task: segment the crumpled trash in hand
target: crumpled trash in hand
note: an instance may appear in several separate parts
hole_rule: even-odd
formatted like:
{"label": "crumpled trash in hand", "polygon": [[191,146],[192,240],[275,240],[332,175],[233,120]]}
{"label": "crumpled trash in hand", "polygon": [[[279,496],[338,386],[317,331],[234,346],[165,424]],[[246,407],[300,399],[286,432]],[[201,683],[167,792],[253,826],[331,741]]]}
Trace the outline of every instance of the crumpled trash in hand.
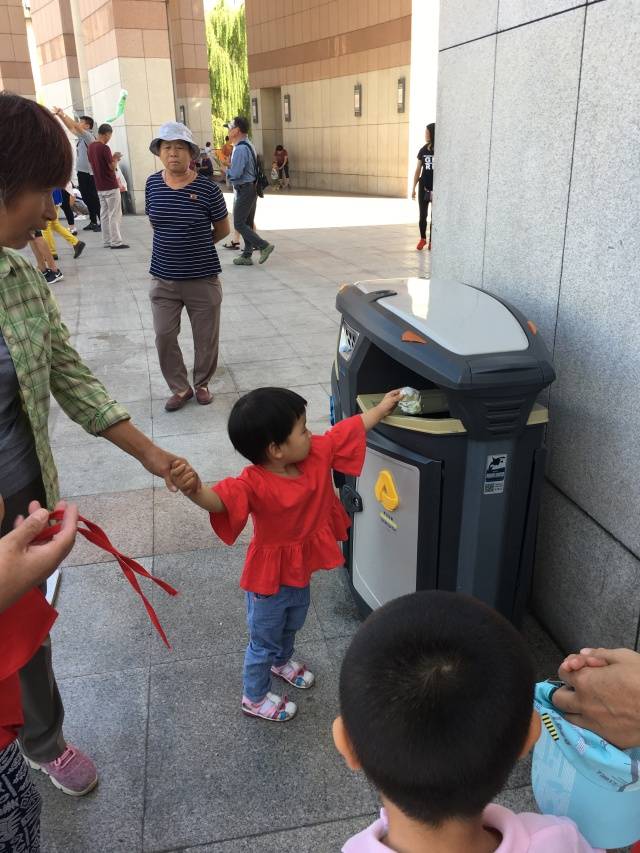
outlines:
{"label": "crumpled trash in hand", "polygon": [[421,397],[420,391],[410,387],[403,387],[401,391],[402,396],[398,404],[400,411],[408,415],[416,415],[421,414],[422,410]]}

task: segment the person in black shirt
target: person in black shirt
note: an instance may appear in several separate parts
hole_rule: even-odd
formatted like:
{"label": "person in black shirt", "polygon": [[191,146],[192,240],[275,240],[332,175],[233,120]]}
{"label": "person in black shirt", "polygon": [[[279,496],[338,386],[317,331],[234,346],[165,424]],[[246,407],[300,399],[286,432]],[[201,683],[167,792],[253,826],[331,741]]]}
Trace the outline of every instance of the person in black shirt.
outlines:
{"label": "person in black shirt", "polygon": [[[427,244],[426,228],[429,205],[432,201],[433,181],[433,162],[435,135],[435,123],[430,123],[425,130],[425,145],[420,148],[417,155],[418,163],[415,171],[412,198],[416,199],[416,185],[420,185],[418,198],[420,215],[419,219],[420,239],[416,247],[417,250],[422,250]],[[431,250],[431,233],[433,220],[431,219],[428,247]]]}

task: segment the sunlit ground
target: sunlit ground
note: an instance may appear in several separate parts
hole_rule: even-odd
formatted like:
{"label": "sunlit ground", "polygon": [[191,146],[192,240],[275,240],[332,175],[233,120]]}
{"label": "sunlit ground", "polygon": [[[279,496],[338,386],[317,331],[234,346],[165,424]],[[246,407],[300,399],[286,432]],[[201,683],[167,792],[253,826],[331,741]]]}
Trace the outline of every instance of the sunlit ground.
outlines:
{"label": "sunlit ground", "polygon": [[[262,230],[276,230],[326,228],[339,228],[360,226],[408,224],[418,222],[418,203],[407,199],[317,192],[278,191],[269,187],[263,199],[258,201],[257,227]],[[229,208],[231,199],[227,199]]]}

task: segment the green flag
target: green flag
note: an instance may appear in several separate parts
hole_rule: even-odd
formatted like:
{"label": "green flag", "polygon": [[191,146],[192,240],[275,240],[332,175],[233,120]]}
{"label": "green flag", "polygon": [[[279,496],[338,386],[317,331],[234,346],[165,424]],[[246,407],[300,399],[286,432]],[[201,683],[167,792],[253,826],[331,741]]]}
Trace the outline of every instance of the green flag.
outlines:
{"label": "green flag", "polygon": [[111,124],[124,115],[128,94],[127,90],[122,89],[120,95],[116,109],[116,113],[113,117],[106,120],[106,123]]}

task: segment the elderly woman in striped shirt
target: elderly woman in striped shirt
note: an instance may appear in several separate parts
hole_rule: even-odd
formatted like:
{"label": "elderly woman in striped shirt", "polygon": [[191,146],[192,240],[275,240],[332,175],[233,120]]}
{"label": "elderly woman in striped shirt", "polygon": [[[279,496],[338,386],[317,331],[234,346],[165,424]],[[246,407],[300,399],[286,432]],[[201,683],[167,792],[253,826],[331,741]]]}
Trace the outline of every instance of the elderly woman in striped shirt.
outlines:
{"label": "elderly woman in striped shirt", "polygon": [[[228,235],[230,229],[224,196],[217,184],[189,168],[190,161],[199,156],[199,150],[188,127],[178,122],[164,123],[149,149],[160,158],[164,168],[149,177],[146,184],[146,212],[153,228],[153,243],[150,270],[152,285],[150,295],[159,361],[163,375],[172,393],[164,406],[167,411],[178,411],[195,395],[198,404],[207,405],[214,400],[208,385],[217,368],[222,291],[218,276],[222,268],[214,244]],[[190,383],[178,339],[183,307],[187,310],[193,333],[194,346],[193,388]]]}

